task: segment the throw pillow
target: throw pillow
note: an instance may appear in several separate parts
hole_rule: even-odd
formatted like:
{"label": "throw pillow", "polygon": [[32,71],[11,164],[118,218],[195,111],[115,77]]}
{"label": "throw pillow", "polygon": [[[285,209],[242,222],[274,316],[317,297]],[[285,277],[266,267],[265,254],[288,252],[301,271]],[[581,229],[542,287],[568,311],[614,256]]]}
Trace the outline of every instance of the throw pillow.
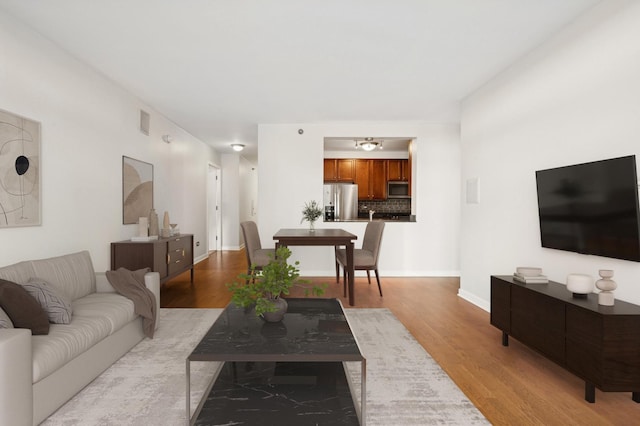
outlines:
{"label": "throw pillow", "polygon": [[13,324],[8,316],[5,311],[1,308],[0,309],[0,329],[5,329],[14,328]]}
{"label": "throw pillow", "polygon": [[59,292],[50,284],[44,280],[37,278],[31,278],[28,283],[23,285],[27,292],[38,301],[47,314],[49,322],[57,324],[68,324],[71,322],[72,310],[72,306],[65,296]]}
{"label": "throw pillow", "polygon": [[26,328],[31,329],[33,335],[39,335],[48,334],[49,330],[49,322],[47,314],[41,306],[22,286],[7,280],[0,279],[0,306],[7,314],[16,328]]}

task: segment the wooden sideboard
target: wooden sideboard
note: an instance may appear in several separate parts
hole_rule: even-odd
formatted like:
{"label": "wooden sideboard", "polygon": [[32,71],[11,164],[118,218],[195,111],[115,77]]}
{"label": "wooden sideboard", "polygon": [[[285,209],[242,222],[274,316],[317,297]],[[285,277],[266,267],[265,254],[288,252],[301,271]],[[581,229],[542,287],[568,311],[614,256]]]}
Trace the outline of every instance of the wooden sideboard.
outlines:
{"label": "wooden sideboard", "polygon": [[509,276],[491,276],[491,324],[502,331],[502,344],[507,347],[509,335],[552,360],[585,381],[585,399],[589,402],[595,402],[595,388],[605,391],[630,391],[634,402],[640,402],[640,306],[616,299],[614,306],[599,306],[597,294],[593,293],[584,298],[574,298],[564,285],[552,281],[546,284],[525,284],[515,281]]}
{"label": "wooden sideboard", "polygon": [[172,237],[143,242],[127,240],[111,243],[111,269],[115,270],[121,267],[131,270],[136,270],[148,267],[160,274],[160,282],[162,283],[183,273],[190,270],[191,274],[190,278],[192,284],[194,279],[193,240],[193,234],[181,234]]}

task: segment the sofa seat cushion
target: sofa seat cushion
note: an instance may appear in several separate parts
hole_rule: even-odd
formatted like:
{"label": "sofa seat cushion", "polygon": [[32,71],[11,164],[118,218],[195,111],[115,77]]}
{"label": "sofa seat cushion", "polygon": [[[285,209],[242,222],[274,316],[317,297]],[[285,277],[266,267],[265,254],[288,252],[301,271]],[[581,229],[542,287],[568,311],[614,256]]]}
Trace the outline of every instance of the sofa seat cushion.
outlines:
{"label": "sofa seat cushion", "polygon": [[94,317],[80,317],[73,315],[70,324],[51,324],[49,334],[45,336],[33,336],[32,341],[33,363],[33,383],[37,382],[50,374],[106,337],[111,334],[111,323],[106,318]]}
{"label": "sofa seat cushion", "polygon": [[137,317],[134,311],[134,303],[129,299],[116,293],[94,293],[76,300],[72,302],[73,317],[97,317],[106,319],[110,325],[110,333],[114,333]]}

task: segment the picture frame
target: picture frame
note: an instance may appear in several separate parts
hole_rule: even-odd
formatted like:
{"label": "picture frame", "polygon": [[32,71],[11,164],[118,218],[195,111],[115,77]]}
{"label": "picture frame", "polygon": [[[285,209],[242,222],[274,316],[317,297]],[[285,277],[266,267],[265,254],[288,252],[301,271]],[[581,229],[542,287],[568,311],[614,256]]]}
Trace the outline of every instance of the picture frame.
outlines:
{"label": "picture frame", "polygon": [[41,155],[41,124],[34,120],[0,109],[0,228],[35,226],[41,225],[42,210]]}
{"label": "picture frame", "polygon": [[122,188],[123,224],[137,224],[140,217],[148,217],[150,211],[153,207],[153,164],[145,162],[126,156],[122,156]]}

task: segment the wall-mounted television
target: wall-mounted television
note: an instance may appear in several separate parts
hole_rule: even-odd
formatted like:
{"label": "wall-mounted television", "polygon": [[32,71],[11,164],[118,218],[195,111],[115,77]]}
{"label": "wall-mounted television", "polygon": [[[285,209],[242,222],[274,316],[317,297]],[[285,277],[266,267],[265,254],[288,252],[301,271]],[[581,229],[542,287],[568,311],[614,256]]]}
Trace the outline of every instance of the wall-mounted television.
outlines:
{"label": "wall-mounted television", "polygon": [[536,171],[536,176],[540,231],[542,247],[640,262],[640,218],[638,200],[638,184],[635,155],[549,169]]}

